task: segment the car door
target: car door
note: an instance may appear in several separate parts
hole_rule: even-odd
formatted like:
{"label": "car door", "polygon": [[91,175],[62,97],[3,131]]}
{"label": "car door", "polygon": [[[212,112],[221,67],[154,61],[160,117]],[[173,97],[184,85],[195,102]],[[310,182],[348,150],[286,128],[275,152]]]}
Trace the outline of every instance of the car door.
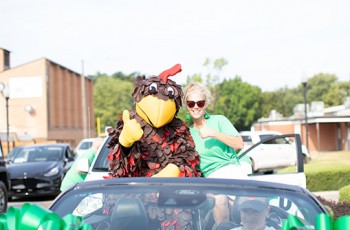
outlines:
{"label": "car door", "polygon": [[260,162],[259,168],[279,168],[294,165],[296,161],[296,151],[284,137],[279,137],[275,139],[269,139],[268,141],[264,141],[268,138],[277,135],[265,134],[260,134],[260,138],[263,142],[260,148],[260,152],[264,154],[259,154],[259,164]]}
{"label": "car door", "polygon": [[[263,174],[254,174],[250,175],[250,179],[262,181],[266,181],[296,185],[306,188],[306,177],[304,171],[303,155],[302,152],[300,134],[285,134],[283,135],[273,135],[265,140],[267,141],[261,141],[248,148],[249,149],[239,152],[238,158],[242,158],[245,155],[255,151],[254,149],[257,148],[257,149],[261,148],[261,145],[268,145],[263,142],[274,140],[275,139],[291,137],[295,139],[294,151],[292,151],[296,160],[296,167],[294,172],[283,173]],[[278,156],[281,157],[282,153]]]}
{"label": "car door", "polygon": [[260,142],[274,135],[271,134],[263,134],[256,132],[251,132],[247,133],[242,133],[242,137],[244,142],[244,146],[243,152],[249,148],[253,145],[259,142],[261,143],[255,147],[255,148],[248,152],[248,156],[251,158],[253,165],[253,171],[270,171],[281,167],[286,164],[285,162],[286,160],[281,153],[283,151],[283,147],[278,144],[279,142],[274,139],[268,140],[267,142]]}
{"label": "car door", "polygon": [[75,155],[71,147],[69,146],[68,145],[65,149],[65,163],[66,161],[64,168],[65,173],[70,169],[73,164],[75,159]]}

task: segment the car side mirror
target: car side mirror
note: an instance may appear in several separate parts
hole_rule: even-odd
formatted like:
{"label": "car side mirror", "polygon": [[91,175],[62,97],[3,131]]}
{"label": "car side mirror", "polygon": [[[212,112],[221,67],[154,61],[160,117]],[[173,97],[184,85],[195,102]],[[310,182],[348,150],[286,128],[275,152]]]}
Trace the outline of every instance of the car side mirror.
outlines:
{"label": "car side mirror", "polygon": [[85,173],[87,173],[89,169],[89,162],[87,158],[83,158],[81,159],[77,159],[77,168],[76,168],[78,172]]}

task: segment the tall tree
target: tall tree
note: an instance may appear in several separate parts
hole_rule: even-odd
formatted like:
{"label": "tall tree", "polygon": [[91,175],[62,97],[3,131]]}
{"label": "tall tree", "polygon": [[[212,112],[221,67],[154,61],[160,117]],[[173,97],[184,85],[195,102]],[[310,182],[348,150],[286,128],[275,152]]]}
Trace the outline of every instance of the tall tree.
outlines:
{"label": "tall tree", "polygon": [[293,113],[294,106],[299,103],[303,103],[303,96],[302,92],[298,89],[289,89],[288,87],[284,87],[272,92],[263,92],[262,95],[263,101],[261,105],[261,110],[264,117],[268,117],[271,111],[271,110],[275,110],[280,113],[287,117],[287,116],[291,116]]}
{"label": "tall tree", "polygon": [[335,106],[343,104],[346,98],[350,96],[350,83],[348,82],[339,82],[334,84],[333,84],[329,90],[328,93],[323,96],[324,103],[325,107]]}
{"label": "tall tree", "polygon": [[307,80],[307,100],[309,103],[313,101],[322,101],[324,96],[327,95],[331,87],[336,83],[337,79],[336,75],[330,74],[320,73],[315,75],[311,78]]}
{"label": "tall tree", "polygon": [[228,63],[227,59],[221,58],[214,59],[212,62],[208,57],[203,64],[207,69],[207,73],[204,79],[207,87],[212,90],[215,90],[215,86],[221,82],[221,72],[225,65],[226,66]]}
{"label": "tall tree", "polygon": [[214,106],[215,113],[225,115],[235,126],[239,131],[246,130],[250,130],[252,123],[262,116],[260,106],[262,100],[262,95],[260,87],[253,86],[241,80],[241,77],[237,76],[233,79],[225,80],[221,83],[217,85],[216,90],[220,92],[220,97],[216,99]]}
{"label": "tall tree", "polygon": [[94,96],[95,118],[99,117],[101,120],[101,127],[111,126],[115,126],[115,123],[118,119],[124,109],[131,109],[133,102],[131,95],[134,89],[134,85],[132,81],[118,79],[105,76],[99,76],[96,81],[94,87]]}
{"label": "tall tree", "polygon": [[120,72],[117,72],[113,74],[112,75],[111,77],[115,79],[119,79],[123,80],[132,81],[137,77],[135,76],[141,75],[137,72],[134,72],[128,75],[126,75],[122,72],[118,71]]}

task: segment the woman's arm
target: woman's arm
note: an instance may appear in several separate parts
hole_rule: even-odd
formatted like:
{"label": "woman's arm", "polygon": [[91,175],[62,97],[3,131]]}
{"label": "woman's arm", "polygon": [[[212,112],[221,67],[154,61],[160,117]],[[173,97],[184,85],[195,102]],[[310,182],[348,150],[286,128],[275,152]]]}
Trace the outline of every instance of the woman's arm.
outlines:
{"label": "woman's arm", "polygon": [[243,148],[244,147],[244,143],[242,137],[240,136],[235,136],[224,134],[218,131],[210,129],[205,124],[199,131],[199,133],[200,137],[204,139],[205,138],[211,137],[216,139],[231,147],[235,149],[236,152]]}

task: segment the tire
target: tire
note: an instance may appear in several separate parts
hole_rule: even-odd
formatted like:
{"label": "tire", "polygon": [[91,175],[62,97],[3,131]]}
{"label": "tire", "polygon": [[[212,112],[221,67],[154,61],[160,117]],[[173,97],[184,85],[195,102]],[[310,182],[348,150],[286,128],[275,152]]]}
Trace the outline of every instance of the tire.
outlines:
{"label": "tire", "polygon": [[305,164],[309,163],[310,159],[305,155],[307,154],[303,154],[303,160],[304,164]]}
{"label": "tire", "polygon": [[252,172],[253,175],[255,173],[259,170],[254,170],[255,166],[254,160],[251,158],[250,157],[251,162]]}
{"label": "tire", "polygon": [[7,211],[8,200],[8,196],[7,189],[5,185],[1,180],[0,183],[0,213],[6,213]]}

